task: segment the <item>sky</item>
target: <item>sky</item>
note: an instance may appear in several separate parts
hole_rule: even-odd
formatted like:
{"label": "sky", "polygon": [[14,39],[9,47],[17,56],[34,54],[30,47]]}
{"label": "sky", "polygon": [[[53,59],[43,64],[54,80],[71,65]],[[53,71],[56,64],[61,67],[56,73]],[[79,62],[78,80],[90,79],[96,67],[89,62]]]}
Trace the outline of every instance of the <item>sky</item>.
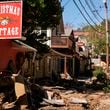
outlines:
{"label": "sky", "polygon": [[[83,27],[87,25],[91,25],[100,24],[101,21],[106,18],[105,15],[105,7],[103,1],[104,0],[60,0],[61,2],[61,4],[64,8],[63,12],[63,16],[64,24],[68,24],[73,27],[75,28],[79,28]],[[108,8],[108,19],[110,19],[110,0],[106,0],[109,2],[107,2]]]}

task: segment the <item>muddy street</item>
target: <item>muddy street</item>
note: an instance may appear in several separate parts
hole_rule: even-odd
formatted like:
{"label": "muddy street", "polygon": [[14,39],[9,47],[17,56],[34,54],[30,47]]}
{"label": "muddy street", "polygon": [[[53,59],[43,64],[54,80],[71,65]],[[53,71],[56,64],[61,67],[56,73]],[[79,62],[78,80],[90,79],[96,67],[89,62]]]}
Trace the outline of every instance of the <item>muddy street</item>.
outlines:
{"label": "muddy street", "polygon": [[[77,110],[75,109],[80,110],[109,110],[110,108],[110,93],[106,93],[102,90],[98,89],[96,85],[95,85],[97,89],[95,91],[94,88],[88,88],[84,86],[86,85],[82,85],[78,87],[76,85],[76,89],[75,87],[67,88],[60,86],[43,86],[43,87],[47,92],[48,96],[48,100],[45,101],[45,104],[41,104],[42,106],[37,110]],[[54,95],[56,92],[56,94],[53,98],[53,93]]]}

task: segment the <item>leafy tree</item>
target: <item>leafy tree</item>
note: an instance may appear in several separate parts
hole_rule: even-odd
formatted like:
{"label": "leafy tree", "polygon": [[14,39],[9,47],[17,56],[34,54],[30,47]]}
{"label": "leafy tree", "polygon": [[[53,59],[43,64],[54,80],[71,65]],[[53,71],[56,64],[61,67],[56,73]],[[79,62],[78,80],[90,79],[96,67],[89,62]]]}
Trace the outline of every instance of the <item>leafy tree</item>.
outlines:
{"label": "leafy tree", "polygon": [[53,28],[57,26],[59,24],[61,17],[62,13],[62,9],[58,0],[24,0],[23,3],[23,26],[22,30],[23,32],[23,36],[27,37],[26,43],[36,48],[37,48],[38,52],[41,54],[46,53],[44,52],[48,52],[49,48],[46,44],[43,43],[48,40],[45,34],[43,34],[39,35],[39,27],[44,30],[48,28],[49,27]]}
{"label": "leafy tree", "polygon": [[106,43],[105,45],[106,40],[105,36],[104,38],[99,38],[97,37],[93,42],[93,43],[95,47],[94,51],[96,54],[105,53],[106,52],[106,48],[105,50],[106,47]]}
{"label": "leafy tree", "polygon": [[[92,27],[88,26],[83,27],[83,28],[84,31],[88,31],[89,33],[88,42],[92,44],[93,46],[94,44],[95,49],[94,47],[94,51],[96,54],[105,53],[106,53],[106,39],[105,26],[105,20],[101,22],[98,26],[94,26],[95,30],[96,29],[95,31]],[[108,20],[108,24],[109,24],[108,26],[110,30],[110,21],[110,20]],[[109,33],[110,35],[110,31],[109,29]],[[104,33],[105,33],[105,34],[101,34]]]}
{"label": "leafy tree", "polygon": [[48,27],[52,27],[52,28],[59,24],[62,12],[62,7],[61,9],[60,4],[58,0],[27,0],[29,1],[25,0],[24,0],[23,5],[24,3],[23,8],[23,33],[25,36],[28,32],[28,34],[39,27],[43,27],[41,28],[46,29]]}

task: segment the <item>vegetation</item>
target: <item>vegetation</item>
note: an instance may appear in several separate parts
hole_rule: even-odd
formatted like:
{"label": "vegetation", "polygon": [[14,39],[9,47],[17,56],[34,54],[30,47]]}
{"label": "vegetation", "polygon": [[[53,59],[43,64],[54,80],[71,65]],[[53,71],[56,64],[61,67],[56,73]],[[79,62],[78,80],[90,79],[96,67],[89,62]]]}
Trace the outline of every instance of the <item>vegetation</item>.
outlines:
{"label": "vegetation", "polygon": [[106,78],[106,75],[102,68],[103,67],[98,67],[93,71],[93,75],[97,78],[97,81],[101,82],[105,82]]}
{"label": "vegetation", "polygon": [[[88,31],[90,33],[88,38],[88,42],[91,44],[93,44],[91,45],[95,47],[93,48],[94,50],[94,54],[98,54],[97,55],[101,53],[106,53],[106,40],[105,25],[105,21],[102,21],[99,25],[95,26],[93,27],[95,28],[93,28],[89,26],[87,26],[83,27],[84,32],[85,31]],[[109,26],[108,26],[110,30],[110,20],[107,22],[109,22]],[[109,32],[110,34],[110,31]]]}
{"label": "vegetation", "polygon": [[103,88],[104,92],[110,92],[110,81],[107,81]]}
{"label": "vegetation", "polygon": [[27,31],[28,32],[33,32],[33,30],[39,27],[39,26],[43,28],[44,29],[46,29],[48,27],[54,27],[59,24],[60,18],[61,18],[62,10],[62,9],[58,0],[27,0],[29,1],[24,0],[23,5],[24,3],[23,8],[23,31],[25,35]]}
{"label": "vegetation", "polygon": [[22,31],[23,31],[22,35],[26,37],[27,37],[26,43],[29,45],[30,45],[35,48],[37,48],[39,54],[43,55],[45,53],[49,51],[49,47],[45,44],[43,43],[46,42],[48,40],[46,34],[42,33],[44,34],[39,35],[39,28],[45,30],[49,27],[53,28],[57,25],[59,24],[62,13],[62,9],[58,0],[27,0],[29,1],[25,0],[23,2],[23,26]]}

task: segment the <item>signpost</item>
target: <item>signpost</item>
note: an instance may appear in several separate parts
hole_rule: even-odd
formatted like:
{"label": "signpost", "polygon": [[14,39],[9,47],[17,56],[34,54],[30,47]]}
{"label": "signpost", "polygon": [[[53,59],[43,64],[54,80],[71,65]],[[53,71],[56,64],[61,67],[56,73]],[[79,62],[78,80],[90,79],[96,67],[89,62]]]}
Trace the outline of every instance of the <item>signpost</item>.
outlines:
{"label": "signpost", "polygon": [[0,39],[19,39],[21,38],[22,28],[22,1],[3,1],[5,2],[0,2]]}

